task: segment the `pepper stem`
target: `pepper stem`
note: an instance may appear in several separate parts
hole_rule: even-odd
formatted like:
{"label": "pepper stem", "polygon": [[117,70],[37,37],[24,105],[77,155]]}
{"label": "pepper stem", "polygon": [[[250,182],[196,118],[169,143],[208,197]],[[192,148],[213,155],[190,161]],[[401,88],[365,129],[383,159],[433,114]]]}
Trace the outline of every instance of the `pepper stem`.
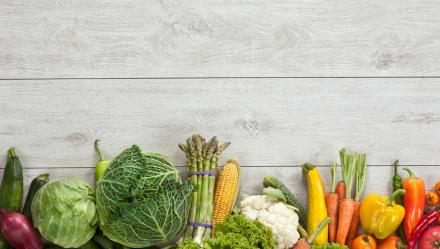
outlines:
{"label": "pepper stem", "polygon": [[393,200],[394,202],[397,197],[406,193],[406,190],[404,189],[399,189],[395,191],[394,191],[388,199],[387,201],[387,205],[391,207]]}
{"label": "pepper stem", "polygon": [[399,160],[397,159],[393,162],[394,172],[394,176],[397,176],[398,174],[398,168]]}
{"label": "pepper stem", "polygon": [[13,158],[17,157],[17,155],[14,147],[11,147],[8,151],[8,156],[9,158]]}
{"label": "pepper stem", "polygon": [[400,239],[397,244],[397,249],[407,249],[407,245],[405,245]]}
{"label": "pepper stem", "polygon": [[367,246],[370,247],[371,247],[371,245],[368,235],[364,234],[362,236],[362,240],[369,245]]}
{"label": "pepper stem", "polygon": [[409,178],[416,178],[416,176],[414,172],[411,168],[407,167],[406,167],[402,168],[402,169],[408,172],[409,176]]}
{"label": "pepper stem", "polygon": [[105,158],[103,154],[99,148],[99,139],[96,139],[94,143],[95,150],[99,158],[99,161],[105,161]]}

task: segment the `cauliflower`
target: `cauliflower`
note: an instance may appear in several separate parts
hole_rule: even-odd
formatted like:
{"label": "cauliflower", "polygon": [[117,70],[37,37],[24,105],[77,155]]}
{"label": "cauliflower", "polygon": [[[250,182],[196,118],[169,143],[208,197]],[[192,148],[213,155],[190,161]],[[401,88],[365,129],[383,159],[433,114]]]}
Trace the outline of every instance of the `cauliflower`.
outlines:
{"label": "cauliflower", "polygon": [[295,211],[294,208],[283,203],[270,196],[264,195],[252,195],[241,201],[241,213],[250,220],[256,220],[271,228],[277,243],[276,249],[283,249],[292,248],[296,243],[300,237],[300,236],[297,230],[298,222],[298,216]]}

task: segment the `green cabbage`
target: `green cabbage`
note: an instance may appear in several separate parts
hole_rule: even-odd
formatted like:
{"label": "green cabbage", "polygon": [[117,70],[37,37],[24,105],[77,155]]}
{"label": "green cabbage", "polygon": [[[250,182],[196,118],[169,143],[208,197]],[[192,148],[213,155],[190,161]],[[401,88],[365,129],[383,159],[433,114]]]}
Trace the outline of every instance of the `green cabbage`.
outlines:
{"label": "green cabbage", "polygon": [[32,214],[33,224],[47,240],[65,248],[76,248],[84,244],[90,240],[95,233],[98,221],[95,204],[95,199],[93,190],[85,181],[75,178],[69,178],[63,181],[57,180],[48,183],[38,190],[33,199],[31,208]]}
{"label": "green cabbage", "polygon": [[171,242],[180,234],[186,225],[193,188],[190,183],[182,183],[177,169],[163,156],[157,153],[143,152],[136,144],[119,154],[111,163],[96,187],[96,199],[97,209],[100,219],[100,226],[105,236],[116,242],[132,248],[141,248]]}

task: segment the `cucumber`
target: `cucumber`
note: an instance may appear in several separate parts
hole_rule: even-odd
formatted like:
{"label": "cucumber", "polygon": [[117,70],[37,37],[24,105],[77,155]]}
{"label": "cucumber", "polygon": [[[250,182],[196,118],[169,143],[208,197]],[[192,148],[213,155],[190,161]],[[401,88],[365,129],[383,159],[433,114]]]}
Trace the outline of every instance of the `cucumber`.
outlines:
{"label": "cucumber", "polygon": [[271,187],[279,190],[283,192],[285,199],[286,197],[286,203],[296,208],[299,219],[299,223],[303,226],[306,226],[307,211],[304,207],[297,199],[294,195],[280,180],[273,176],[266,176],[263,181],[263,184],[265,188]]}
{"label": "cucumber", "polygon": [[6,166],[4,172],[2,181],[0,187],[0,207],[8,211],[20,212],[22,206],[23,196],[23,175],[22,166],[20,161],[13,147],[8,150],[8,156]]}
{"label": "cucumber", "polygon": [[36,192],[44,185],[49,182],[49,174],[41,174],[33,179],[30,185],[24,204],[22,212],[25,216],[27,216],[32,222],[31,206],[33,198]]}

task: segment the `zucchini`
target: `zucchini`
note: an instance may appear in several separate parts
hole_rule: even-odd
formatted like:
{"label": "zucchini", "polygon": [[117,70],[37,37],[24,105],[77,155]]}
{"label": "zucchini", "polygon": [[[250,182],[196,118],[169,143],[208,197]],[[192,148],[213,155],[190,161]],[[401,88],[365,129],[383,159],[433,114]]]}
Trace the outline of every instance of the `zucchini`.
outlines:
{"label": "zucchini", "polygon": [[0,249],[6,249],[10,248],[10,246],[7,241],[3,238],[2,234],[0,232]]}
{"label": "zucchini", "polygon": [[8,211],[20,212],[22,206],[23,196],[23,172],[21,163],[13,147],[8,150],[8,156],[6,166],[4,172],[2,181],[0,187],[0,207]]}
{"label": "zucchini", "polygon": [[[3,177],[0,187],[0,208],[10,211],[20,212],[21,208],[23,196],[23,173],[21,163],[16,153],[14,148],[9,148],[8,153],[7,162],[4,170]],[[9,245],[0,234],[0,249],[5,249],[9,248]]]}
{"label": "zucchini", "polygon": [[45,249],[65,249],[63,247],[56,245],[52,245],[48,247],[45,247]]}
{"label": "zucchini", "polygon": [[93,239],[89,241],[83,245],[78,248],[80,249],[101,249],[101,248]]}
{"label": "zucchini", "polygon": [[22,212],[25,216],[27,216],[32,222],[31,206],[33,198],[36,192],[44,185],[49,182],[49,174],[41,174],[33,179],[30,185],[24,204]]}
{"label": "zucchini", "polygon": [[106,249],[114,249],[118,248],[118,245],[113,242],[109,239],[103,235],[99,234],[95,234],[93,238],[93,239],[101,248]]}
{"label": "zucchini", "polygon": [[285,199],[286,197],[286,204],[290,205],[297,209],[297,213],[299,218],[299,222],[302,226],[306,226],[307,211],[294,195],[280,180],[273,176],[266,176],[263,181],[263,184],[265,188],[271,187],[279,190],[283,192]]}

